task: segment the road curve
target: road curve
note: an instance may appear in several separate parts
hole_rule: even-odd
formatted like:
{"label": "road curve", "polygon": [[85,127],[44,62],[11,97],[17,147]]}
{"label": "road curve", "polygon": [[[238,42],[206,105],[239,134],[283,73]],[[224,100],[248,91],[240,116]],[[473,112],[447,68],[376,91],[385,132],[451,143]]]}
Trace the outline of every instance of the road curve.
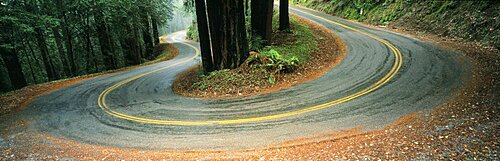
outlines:
{"label": "road curve", "polygon": [[[26,120],[30,122],[27,133],[41,133],[85,143],[123,148],[185,150],[225,150],[261,148],[278,145],[288,140],[309,137],[319,136],[357,127],[362,127],[366,130],[380,128],[403,115],[418,111],[426,111],[447,101],[470,75],[468,60],[449,50],[406,36],[364,26],[304,8],[291,7],[291,12],[322,25],[333,31],[344,41],[348,48],[347,57],[337,66],[318,79],[286,89],[267,94],[238,98],[216,99],[198,99],[179,96],[172,93],[171,84],[177,74],[198,63],[197,44],[182,40],[185,34],[180,32],[169,35],[167,39],[178,47],[180,52],[176,58],[168,61],[141,67],[85,81],[38,98],[25,110],[17,114],[1,119],[0,127],[5,127],[19,120]],[[244,121],[228,124],[219,124],[213,120],[236,120],[248,118],[256,118],[291,113],[344,98],[369,88],[391,73],[399,59],[401,66],[393,76],[378,88],[354,99],[319,109],[287,116],[253,121]],[[128,116],[153,120],[180,120],[186,122],[209,122],[201,125],[156,124],[123,118]],[[401,54],[400,59],[391,46],[392,44]]]}

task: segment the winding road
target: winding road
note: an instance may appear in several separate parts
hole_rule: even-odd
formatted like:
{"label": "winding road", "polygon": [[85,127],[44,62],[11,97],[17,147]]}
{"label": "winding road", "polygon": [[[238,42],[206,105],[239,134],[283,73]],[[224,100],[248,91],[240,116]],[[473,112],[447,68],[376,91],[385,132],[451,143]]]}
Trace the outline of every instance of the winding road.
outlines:
{"label": "winding road", "polygon": [[165,39],[179,47],[179,55],[171,60],[116,73],[85,81],[56,91],[38,98],[22,112],[0,120],[0,126],[5,127],[19,120],[26,120],[30,123],[25,132],[46,134],[56,137],[92,144],[124,148],[143,149],[194,150],[228,150],[261,148],[279,145],[290,140],[320,136],[358,127],[368,130],[381,128],[402,116],[417,111],[427,111],[447,101],[463,84],[470,76],[470,62],[453,51],[404,35],[368,27],[342,19],[307,9],[292,6],[289,12],[313,21],[330,29],[342,39],[348,47],[347,56],[341,63],[316,80],[311,81],[271,93],[239,98],[209,99],[201,99],[182,97],[173,93],[171,86],[177,74],[195,65],[200,62],[198,44],[183,40],[185,33],[179,32],[170,35]]}

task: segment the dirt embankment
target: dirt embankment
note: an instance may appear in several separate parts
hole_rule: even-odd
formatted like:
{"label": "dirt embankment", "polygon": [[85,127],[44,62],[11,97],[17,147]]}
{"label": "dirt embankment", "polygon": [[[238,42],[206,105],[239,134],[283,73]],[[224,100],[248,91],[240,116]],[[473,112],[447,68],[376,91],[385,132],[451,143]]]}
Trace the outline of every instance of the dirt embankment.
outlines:
{"label": "dirt embankment", "polygon": [[155,55],[158,55],[158,59],[138,65],[126,67],[106,72],[77,77],[64,80],[60,80],[36,85],[28,86],[18,90],[10,92],[0,96],[0,116],[3,115],[8,114],[12,112],[16,112],[21,110],[28,105],[29,105],[34,98],[44,95],[56,90],[78,83],[82,81],[118,72],[135,68],[141,66],[147,65],[161,61],[165,61],[174,58],[178,53],[178,49],[174,46],[170,44],[160,44],[155,51]]}
{"label": "dirt embankment", "polygon": [[[273,74],[260,68],[255,68],[246,63],[235,69],[229,70],[223,73],[223,76],[208,81],[208,87],[201,89],[195,85],[203,76],[199,66],[194,67],[187,71],[178,75],[173,85],[174,92],[180,95],[199,98],[220,98],[237,97],[268,93],[286,88],[318,78],[343,60],[346,55],[346,47],[341,39],[325,27],[312,22],[294,15],[294,17],[299,22],[297,23],[306,25],[313,33],[314,37],[318,41],[317,48],[310,55],[309,60],[290,73],[279,73],[273,77],[275,80],[271,83],[268,76]],[[286,33],[275,32],[273,34],[272,45],[288,43],[295,40],[296,38]]]}

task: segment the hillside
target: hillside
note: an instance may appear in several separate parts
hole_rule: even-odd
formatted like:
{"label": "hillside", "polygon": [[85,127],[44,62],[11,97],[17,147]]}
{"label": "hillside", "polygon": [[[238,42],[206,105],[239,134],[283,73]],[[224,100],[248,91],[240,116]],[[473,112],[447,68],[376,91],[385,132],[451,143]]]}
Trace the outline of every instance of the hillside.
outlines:
{"label": "hillside", "polygon": [[373,0],[370,4],[357,0],[301,0],[296,2],[304,6],[325,12],[326,13],[349,19],[365,22],[377,25],[400,28],[401,29],[434,34],[455,39],[462,39],[470,41],[476,41],[487,46],[492,46],[497,49],[500,49],[500,21],[498,15],[500,15],[500,3],[497,1],[460,1],[456,0],[438,1],[393,0]]}

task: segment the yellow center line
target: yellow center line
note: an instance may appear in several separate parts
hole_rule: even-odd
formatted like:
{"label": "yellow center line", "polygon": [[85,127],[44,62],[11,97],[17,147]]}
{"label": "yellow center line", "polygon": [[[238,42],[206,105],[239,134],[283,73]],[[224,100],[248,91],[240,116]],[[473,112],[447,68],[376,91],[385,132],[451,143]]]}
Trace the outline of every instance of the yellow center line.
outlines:
{"label": "yellow center line", "polygon": [[[279,114],[265,116],[246,118],[222,120],[196,121],[165,120],[159,120],[137,117],[118,112],[109,108],[106,102],[106,97],[109,93],[123,85],[130,82],[145,76],[189,61],[196,58],[201,53],[198,49],[192,45],[184,42],[179,42],[194,49],[196,53],[194,56],[182,61],[145,73],[135,76],[117,83],[109,87],[100,93],[98,100],[98,104],[101,109],[108,114],[115,117],[131,121],[148,124],[171,125],[201,125],[224,124],[232,124],[253,122],[269,120],[293,116],[319,110],[337,105],[349,101],[367,94],[379,88],[391,80],[395,76],[402,66],[402,53],[394,45],[382,39],[370,34],[344,24],[321,17],[317,16],[313,14],[292,8],[294,10],[322,20],[342,27],[359,33],[374,39],[386,45],[393,53],[395,57],[394,64],[389,72],[382,78],[365,89],[345,97],[322,104],[302,109]],[[174,36],[172,40],[176,40]],[[172,34],[178,34],[177,32]]]}

